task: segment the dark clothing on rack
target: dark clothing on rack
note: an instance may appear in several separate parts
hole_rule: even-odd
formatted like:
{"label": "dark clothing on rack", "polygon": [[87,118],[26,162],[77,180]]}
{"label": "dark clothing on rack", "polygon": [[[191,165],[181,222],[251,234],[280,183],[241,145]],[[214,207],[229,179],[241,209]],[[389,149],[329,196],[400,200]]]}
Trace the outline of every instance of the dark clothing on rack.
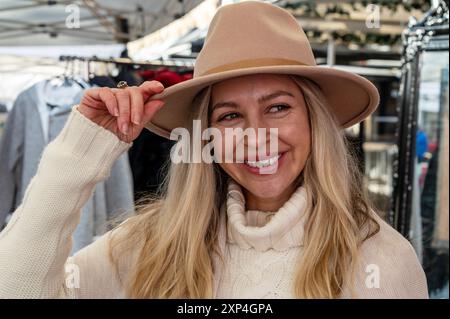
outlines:
{"label": "dark clothing on rack", "polygon": [[[170,150],[174,142],[161,137],[153,133],[148,130],[144,129],[135,141],[129,151],[129,156],[133,174],[135,194],[135,200],[139,199],[146,193],[155,193],[163,181],[170,158]],[[166,68],[161,68],[157,70],[144,70],[138,71],[139,75],[146,81],[156,80],[162,83],[166,88],[177,83],[184,81],[192,77],[192,74],[188,73],[180,75],[175,72],[170,71]]]}
{"label": "dark clothing on rack", "polygon": [[161,137],[153,133],[146,129],[144,129],[135,141],[129,151],[129,157],[131,166],[133,173],[135,195],[134,199],[137,200],[147,193],[155,193],[162,182],[164,177],[164,167],[169,160],[170,150],[174,142]]}
{"label": "dark clothing on rack", "polygon": [[121,81],[126,81],[129,87],[130,86],[138,86],[144,82],[144,81],[135,70],[130,70],[130,68],[125,66],[121,66],[121,70],[119,73],[114,79],[117,83]]}
{"label": "dark clothing on rack", "polygon": [[109,76],[95,76],[89,79],[89,83],[93,86],[115,88],[117,83]]}
{"label": "dark clothing on rack", "polygon": [[192,78],[192,72],[185,72],[181,74],[177,72],[171,71],[166,68],[161,68],[157,70],[144,70],[139,72],[140,76],[146,81],[155,80],[161,82],[165,87],[169,87],[180,82],[182,82]]}

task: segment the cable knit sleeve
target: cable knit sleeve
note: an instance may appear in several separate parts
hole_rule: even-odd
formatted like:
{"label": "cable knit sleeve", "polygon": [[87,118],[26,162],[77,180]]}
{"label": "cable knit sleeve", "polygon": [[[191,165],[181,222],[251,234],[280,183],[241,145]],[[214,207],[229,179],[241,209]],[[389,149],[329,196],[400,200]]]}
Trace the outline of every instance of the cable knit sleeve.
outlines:
{"label": "cable knit sleeve", "polygon": [[[121,154],[130,148],[133,144],[121,141],[117,136],[83,116],[75,105],[61,133],[44,149],[36,174],[29,183],[22,202],[16,210],[7,226],[0,234],[0,298],[37,298],[78,297],[79,290],[68,289],[67,284],[77,284],[77,276],[80,272],[91,273],[90,269],[77,269],[72,267],[72,259],[68,259],[72,244],[71,237],[79,221],[81,209],[92,194],[97,183],[107,178],[114,163]],[[77,260],[85,259],[87,250],[91,259],[98,258],[102,261],[106,260],[105,237],[94,243],[79,256]],[[87,265],[96,265],[95,260],[91,260]],[[68,280],[67,275],[74,275],[74,280]]]}

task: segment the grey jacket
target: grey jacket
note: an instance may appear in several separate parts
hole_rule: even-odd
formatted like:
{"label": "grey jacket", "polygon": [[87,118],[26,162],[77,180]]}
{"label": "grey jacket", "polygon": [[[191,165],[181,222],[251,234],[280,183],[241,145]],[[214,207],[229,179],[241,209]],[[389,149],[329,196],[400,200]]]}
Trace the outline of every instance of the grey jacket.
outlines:
{"label": "grey jacket", "polygon": [[[49,135],[45,136],[41,119],[42,115],[38,103],[42,103],[40,98],[39,85],[35,85],[20,94],[16,100],[12,109],[9,113],[0,142],[0,227],[5,224],[6,217],[16,209],[22,201],[26,188],[36,172],[43,151],[46,145],[56,137],[62,129],[67,119],[73,105],[78,103],[81,95],[71,105],[61,106],[49,111],[48,118],[48,123],[46,130]],[[100,236],[108,230],[107,221],[124,212],[134,213],[133,183],[131,170],[127,153],[123,153],[116,162],[113,167],[109,178],[103,182],[97,184],[91,197],[83,208],[80,222],[73,236],[73,245],[72,254],[92,242],[96,236]]]}

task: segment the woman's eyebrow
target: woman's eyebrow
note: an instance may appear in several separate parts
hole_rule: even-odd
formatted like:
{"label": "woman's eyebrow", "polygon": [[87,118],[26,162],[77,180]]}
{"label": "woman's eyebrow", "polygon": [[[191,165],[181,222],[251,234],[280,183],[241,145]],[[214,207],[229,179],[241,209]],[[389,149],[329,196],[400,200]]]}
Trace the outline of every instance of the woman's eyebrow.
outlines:
{"label": "woman's eyebrow", "polygon": [[281,90],[274,92],[267,95],[264,95],[258,98],[258,103],[262,104],[260,103],[266,102],[272,99],[274,99],[280,96],[289,96],[294,98],[294,95],[289,92]]}
{"label": "woman's eyebrow", "polygon": [[[294,98],[294,95],[289,92],[281,90],[279,90],[272,93],[265,95],[262,96],[258,98],[258,103],[260,104],[276,98],[280,96],[289,96]],[[237,108],[238,104],[234,102],[230,101],[226,101],[224,102],[219,102],[214,105],[211,110],[212,111],[222,107],[230,107]]]}
{"label": "woman's eyebrow", "polygon": [[219,102],[214,105],[211,109],[211,112],[219,108],[226,107],[230,107],[237,108],[238,106],[235,102],[227,101],[225,102]]}

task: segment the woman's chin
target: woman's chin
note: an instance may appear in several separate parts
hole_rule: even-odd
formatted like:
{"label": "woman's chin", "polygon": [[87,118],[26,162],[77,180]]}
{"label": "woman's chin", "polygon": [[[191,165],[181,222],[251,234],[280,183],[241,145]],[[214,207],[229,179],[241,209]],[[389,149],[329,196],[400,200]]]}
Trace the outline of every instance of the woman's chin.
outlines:
{"label": "woman's chin", "polygon": [[256,197],[269,199],[270,198],[277,198],[283,194],[287,187],[287,185],[285,186],[274,183],[274,181],[261,181],[263,182],[253,183],[249,183],[245,188]]}

